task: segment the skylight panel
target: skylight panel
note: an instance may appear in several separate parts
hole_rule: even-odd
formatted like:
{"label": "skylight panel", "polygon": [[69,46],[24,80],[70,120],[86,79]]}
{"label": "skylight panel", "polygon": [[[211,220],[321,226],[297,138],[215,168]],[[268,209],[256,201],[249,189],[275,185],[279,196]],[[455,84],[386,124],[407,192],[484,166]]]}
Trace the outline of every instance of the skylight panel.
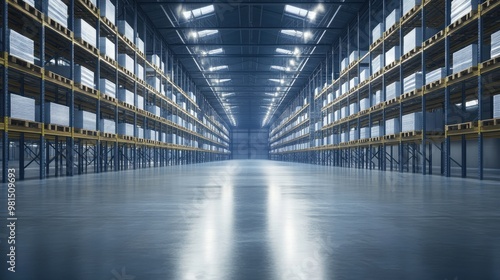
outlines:
{"label": "skylight panel", "polygon": [[290,71],[290,68],[289,67],[274,65],[270,66],[271,69],[282,71]]}
{"label": "skylight panel", "polygon": [[316,12],[300,8],[295,6],[289,5],[285,5],[285,13],[287,13],[296,16],[309,19],[309,20],[313,20],[316,18],[317,14]]}
{"label": "skylight panel", "polygon": [[221,70],[228,69],[228,66],[226,65],[221,65],[219,66],[214,66],[209,68],[209,71],[216,71]]}
{"label": "skylight panel", "polygon": [[281,33],[286,35],[295,37],[300,38],[304,37],[303,36],[303,32],[302,31],[294,30],[286,29],[288,30],[281,30]]}
{"label": "skylight panel", "polygon": [[203,31],[198,31],[196,34],[196,35],[198,38],[202,38],[213,35],[218,34],[218,30],[201,30]]}
{"label": "skylight panel", "polygon": [[281,48],[276,48],[276,52],[281,54],[292,55],[294,52],[293,51]]}
{"label": "skylight panel", "polygon": [[218,48],[216,49],[210,50],[206,53],[209,55],[222,54],[224,52],[222,48]]}
{"label": "skylight panel", "polygon": [[213,5],[209,5],[204,7],[203,7],[189,11],[184,11],[183,14],[184,18],[188,20],[189,20],[201,17],[202,16],[208,15],[215,12]]}

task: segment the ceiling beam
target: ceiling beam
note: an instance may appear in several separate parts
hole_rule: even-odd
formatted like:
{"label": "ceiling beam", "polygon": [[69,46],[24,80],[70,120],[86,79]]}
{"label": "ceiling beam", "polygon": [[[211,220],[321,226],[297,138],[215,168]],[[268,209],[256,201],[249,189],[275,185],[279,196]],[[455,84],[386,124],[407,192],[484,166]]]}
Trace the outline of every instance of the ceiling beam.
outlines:
{"label": "ceiling beam", "polygon": [[342,31],[346,28],[334,27],[296,27],[274,26],[266,26],[244,27],[229,26],[219,27],[189,27],[185,26],[183,27],[157,27],[156,30],[170,30],[174,31],[183,30],[193,31],[200,30],[207,30],[230,31],[248,31],[271,30],[283,30],[288,29],[299,30],[315,30],[313,31],[320,30],[318,31],[327,30],[333,30]]}
{"label": "ceiling beam", "polygon": [[209,55],[195,54],[175,54],[175,58],[190,58],[194,57],[199,58],[286,58],[303,58],[307,57],[314,58],[326,58],[326,54],[311,54],[313,55],[303,54],[298,55],[290,54],[289,55],[283,54],[217,54],[213,55],[207,54]]}
{"label": "ceiling beam", "polygon": [[222,47],[226,46],[231,47],[250,47],[254,46],[263,47],[279,47],[288,46],[292,47],[299,46],[303,46],[314,47],[312,46],[332,47],[332,44],[328,44],[300,43],[224,43],[204,42],[200,42],[196,43],[172,43],[167,46],[174,47],[198,46],[218,46]]}
{"label": "ceiling beam", "polygon": [[175,1],[169,0],[161,0],[157,1],[138,1],[137,5],[176,5],[180,4],[185,5],[207,5],[211,4],[222,5],[226,5],[232,7],[255,5],[264,6],[273,6],[277,5],[282,6],[286,4],[299,5],[315,5],[319,4],[328,5],[338,5],[340,6],[356,4],[365,4],[365,1],[326,1],[285,1],[287,2],[279,1],[268,1],[262,2],[256,1],[242,2],[226,0],[197,1],[185,1],[179,0]]}

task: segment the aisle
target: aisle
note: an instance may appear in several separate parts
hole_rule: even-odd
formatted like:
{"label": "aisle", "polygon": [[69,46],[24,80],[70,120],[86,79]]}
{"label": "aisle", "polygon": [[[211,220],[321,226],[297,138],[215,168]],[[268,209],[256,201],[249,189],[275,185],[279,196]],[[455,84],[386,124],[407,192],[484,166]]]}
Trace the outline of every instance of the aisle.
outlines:
{"label": "aisle", "polygon": [[[1,279],[133,279],[137,280],[148,279],[257,279],[500,279],[500,183],[407,174],[338,168],[269,161],[223,161],[222,162],[60,178],[18,182],[17,196],[18,208],[16,266],[17,272],[13,275],[6,272],[7,265],[2,261]],[[5,260],[6,231],[1,230],[2,260]],[[5,224],[6,207],[2,206],[0,213]],[[1,196],[6,197],[5,187]]]}

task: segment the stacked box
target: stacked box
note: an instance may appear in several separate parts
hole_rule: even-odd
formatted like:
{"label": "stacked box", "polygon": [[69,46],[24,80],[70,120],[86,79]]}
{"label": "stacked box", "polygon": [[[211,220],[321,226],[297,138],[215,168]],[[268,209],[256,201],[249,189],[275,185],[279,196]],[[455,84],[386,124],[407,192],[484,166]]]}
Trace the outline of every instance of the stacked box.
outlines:
{"label": "stacked box", "polygon": [[360,83],[364,81],[369,79],[370,75],[370,71],[368,67],[360,67],[360,79],[359,81]]}
{"label": "stacked box", "polygon": [[349,85],[351,90],[352,89],[356,87],[359,83],[359,79],[358,77],[354,77],[350,80]]}
{"label": "stacked box", "polygon": [[385,53],[385,64],[386,66],[391,64],[392,62],[397,61],[399,60],[400,56],[400,46],[396,45],[397,46],[394,46]]}
{"label": "stacked box", "polygon": [[386,86],[386,100],[390,100],[400,96],[401,95],[400,82],[397,81],[392,83],[391,84]]}
{"label": "stacked box", "polygon": [[347,107],[342,107],[340,111],[340,118],[342,119],[347,117]]}
{"label": "stacked box", "polygon": [[403,93],[405,93],[410,92],[417,89],[421,89],[422,87],[422,72],[416,72],[406,77],[403,82],[403,88],[404,86]]}
{"label": "stacked box", "polygon": [[385,24],[385,28],[386,32],[388,30],[399,21],[400,15],[399,9],[395,9],[386,17]]}
{"label": "stacked box", "polygon": [[493,58],[499,56],[500,56],[500,31],[497,31],[491,35],[491,49],[490,54],[492,59]]}
{"label": "stacked box", "polygon": [[140,110],[144,110],[144,97],[140,95],[138,95],[137,98],[137,108],[142,109]]}
{"label": "stacked box", "polygon": [[477,46],[476,44],[472,44],[459,50],[454,53],[453,54],[453,73],[456,73],[477,65]]}
{"label": "stacked box", "polygon": [[155,90],[159,92],[161,87],[160,80],[158,77],[150,76],[146,78],[146,83],[153,87]]}
{"label": "stacked box", "polygon": [[134,74],[135,74],[134,68],[134,62],[133,58],[132,58],[126,54],[119,54],[118,57],[118,63],[123,67]]}
{"label": "stacked box", "polygon": [[341,64],[341,71],[345,70],[348,66],[349,64],[349,60],[347,56],[346,58],[342,59]]}
{"label": "stacked box", "polygon": [[134,137],[134,125],[129,123],[119,123],[118,126],[118,134],[120,135],[124,135]]}
{"label": "stacked box", "polygon": [[421,0],[403,0],[402,10],[402,14],[405,15],[407,13],[414,7],[421,4]]}
{"label": "stacked box", "polygon": [[341,143],[346,142],[350,141],[349,140],[349,134],[346,133],[348,132],[342,132],[341,134],[340,141]]}
{"label": "stacked box", "polygon": [[329,103],[333,102],[334,97],[333,99],[333,93],[329,93],[327,96],[327,103]]}
{"label": "stacked box", "polygon": [[364,98],[360,100],[360,111],[362,111],[370,108],[370,102],[369,98]]}
{"label": "stacked box", "polygon": [[370,129],[370,138],[376,137],[380,137],[380,126],[378,125],[372,125]]}
{"label": "stacked box", "polygon": [[[74,65],[74,82],[80,84],[85,85],[92,88],[95,88],[94,81],[94,72],[80,65]],[[67,78],[71,80],[70,71],[70,65],[45,65],[45,69],[58,74]]]}
{"label": "stacked box", "polygon": [[384,23],[380,23],[374,27],[372,31],[372,43],[376,42],[379,38],[381,38],[383,34],[383,30],[382,25]]}
{"label": "stacked box", "polygon": [[147,105],[147,111],[157,116],[160,116],[161,114],[161,110],[159,106],[151,105]]}
{"label": "stacked box", "polygon": [[372,69],[372,73],[376,73],[377,71],[381,70],[384,64],[384,56],[385,55],[381,54],[377,56],[372,60],[372,66],[371,64]]}
{"label": "stacked box", "polygon": [[446,76],[446,68],[444,67],[442,67],[426,73],[426,84],[428,84],[432,82],[440,80]]}
{"label": "stacked box", "polygon": [[[7,35],[10,42],[10,46],[6,46],[6,49],[9,54],[15,57],[19,58],[28,62],[34,65],[34,41],[30,39],[11,29],[7,29]],[[0,43],[2,43],[2,36],[0,36]],[[1,27],[0,29],[0,35],[2,31],[3,32]]]}
{"label": "stacked box", "polygon": [[336,89],[338,90],[335,90],[335,98],[338,98],[341,94],[340,89]]}
{"label": "stacked box", "polygon": [[335,110],[333,116],[333,121],[336,121],[340,119],[341,118],[340,115],[340,110]]}
{"label": "stacked box", "polygon": [[115,97],[116,95],[116,85],[112,82],[106,79],[102,78],[101,80],[100,78],[100,92],[105,94],[109,96]]}
{"label": "stacked box", "polygon": [[156,130],[146,129],[145,132],[145,139],[154,140],[154,141],[158,141],[158,132]]}
{"label": "stacked box", "polygon": [[135,105],[134,100],[134,93],[128,90],[124,89],[119,89],[118,92],[118,98],[119,100],[131,105]]}
{"label": "stacked box", "polygon": [[23,96],[18,95],[10,92],[10,106],[11,118],[17,119],[21,119],[31,121],[36,121],[35,112],[36,109],[35,104],[35,99]]}
{"label": "stacked box", "polygon": [[351,128],[350,132],[349,133],[349,141],[358,140],[358,136],[357,129],[355,128]]}
{"label": "stacked box", "polygon": [[118,20],[118,29],[119,33],[126,37],[128,39],[132,42],[134,42],[134,31],[132,27],[124,20]]}
{"label": "stacked box", "polygon": [[137,37],[136,41],[137,39],[136,45],[138,50],[144,54],[145,52],[145,47],[144,42],[141,38]]}
{"label": "stacked box", "polygon": [[363,56],[367,54],[367,51],[361,50],[360,51],[356,50],[354,52],[353,50],[349,56],[349,59],[350,63],[354,62],[358,60],[363,57]]}
{"label": "stacked box", "polygon": [[160,141],[164,143],[168,142],[167,141],[167,134],[165,132],[161,132],[160,134],[159,132],[159,136],[162,138],[157,141]]}
{"label": "stacked box", "polygon": [[138,64],[137,67],[137,77],[142,80],[144,80],[144,67],[140,64]]}
{"label": "stacked box", "polygon": [[358,103],[351,103],[349,106],[349,114],[352,115],[357,114],[359,112],[358,107]]}
{"label": "stacked box", "polygon": [[75,25],[74,30],[74,35],[76,38],[80,38],[82,39],[93,46],[96,47],[96,43],[97,39],[96,34],[96,29],[84,20],[82,19],[76,19],[74,25]]}
{"label": "stacked box", "polygon": [[450,22],[452,23],[456,21],[465,15],[472,11],[476,11],[478,7],[478,1],[476,0],[453,0],[451,3],[451,20]]}
{"label": "stacked box", "polygon": [[342,84],[341,89],[341,94],[344,94],[348,92],[349,90],[349,82],[346,81],[346,82]]}
{"label": "stacked box", "polygon": [[48,4],[47,15],[52,19],[56,21],[66,28],[67,28],[68,13],[68,9],[66,4],[63,2],[59,0],[48,0]]}
{"label": "stacked box", "polygon": [[390,119],[386,120],[385,125],[386,132],[385,135],[390,135],[399,133],[399,118],[392,118],[394,119]]}
{"label": "stacked box", "polygon": [[[422,117],[422,112],[413,112],[415,113],[406,114],[402,116],[402,132],[417,131],[419,131],[423,129],[422,122],[423,118]],[[432,116],[427,116],[430,117]]]}
{"label": "stacked box", "polygon": [[150,63],[157,66],[159,69],[161,66],[161,61],[158,55],[154,54],[155,55],[147,55],[147,58]]}
{"label": "stacked box", "polygon": [[111,2],[110,0],[99,0],[99,3],[100,15],[107,18],[112,24],[116,24],[115,21],[115,7]]}
{"label": "stacked box", "polygon": [[410,32],[404,36],[403,41],[403,54],[405,54],[414,49],[418,46],[419,48],[422,44],[422,28],[418,27],[417,27],[413,29]]}
{"label": "stacked box", "polygon": [[102,132],[115,134],[116,132],[116,130],[115,121],[107,119],[100,119],[100,128]]}
{"label": "stacked box", "polygon": [[500,94],[498,95],[493,96],[493,118],[500,118]]}
{"label": "stacked box", "polygon": [[144,129],[141,127],[137,127],[137,133],[136,137],[139,138],[144,138]]}
{"label": "stacked box", "polygon": [[[70,125],[69,120],[69,107],[64,105],[59,104],[50,102],[46,102],[45,105],[45,123],[55,124],[57,125],[68,126]],[[38,105],[36,108],[36,115],[39,116],[39,111],[40,109]]]}
{"label": "stacked box", "polygon": [[75,113],[75,127],[80,129],[91,130],[96,130],[96,114],[94,113],[89,112],[81,110],[77,110]]}
{"label": "stacked box", "polygon": [[372,106],[374,106],[382,102],[383,100],[384,102],[381,90],[377,90],[374,95],[372,99],[373,102]]}
{"label": "stacked box", "polygon": [[107,56],[112,59],[115,60],[116,60],[115,51],[115,45],[112,41],[105,37],[100,37],[100,53]]}
{"label": "stacked box", "polygon": [[369,132],[370,134],[370,128],[368,127],[362,127],[360,130],[360,139],[366,139],[370,137]]}

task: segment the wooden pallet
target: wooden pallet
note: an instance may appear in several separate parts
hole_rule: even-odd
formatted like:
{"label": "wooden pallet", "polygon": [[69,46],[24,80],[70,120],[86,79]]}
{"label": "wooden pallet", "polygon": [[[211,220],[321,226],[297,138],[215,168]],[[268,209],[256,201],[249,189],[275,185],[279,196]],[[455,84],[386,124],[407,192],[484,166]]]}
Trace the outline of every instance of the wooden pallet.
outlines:
{"label": "wooden pallet", "polygon": [[137,142],[140,143],[146,143],[146,139],[142,138],[137,138]]}
{"label": "wooden pallet", "polygon": [[390,135],[384,135],[383,138],[385,140],[394,140],[399,136],[396,134],[392,134]]}
{"label": "wooden pallet", "polygon": [[48,70],[45,70],[45,76],[50,78],[51,79],[55,80],[68,85],[72,85],[72,81],[71,80],[60,75],[55,73]]}
{"label": "wooden pallet", "polygon": [[421,136],[422,135],[422,131],[411,131],[409,132],[401,132],[400,134],[402,138],[408,138],[417,136]]}
{"label": "wooden pallet", "polygon": [[395,98],[394,98],[390,100],[384,102],[385,106],[389,106],[393,104],[398,103],[398,97],[397,97]]}
{"label": "wooden pallet", "polygon": [[421,46],[417,46],[417,47],[411,50],[407,53],[402,56],[401,60],[404,61],[412,57],[417,54],[421,50]]}
{"label": "wooden pallet", "polygon": [[45,21],[47,24],[48,25],[59,32],[65,35],[69,38],[73,38],[73,32],[68,29],[61,24],[51,18],[47,16],[45,16]]}
{"label": "wooden pallet", "polygon": [[450,125],[446,125],[445,129],[447,132],[454,131],[464,130],[471,129],[474,127],[474,122],[465,122],[467,123],[454,124]]}
{"label": "wooden pallet", "polygon": [[13,3],[17,4],[19,6],[26,12],[36,18],[42,21],[44,17],[43,13],[34,7],[23,1],[17,0],[9,0],[8,2],[12,4]]}
{"label": "wooden pallet", "polygon": [[399,26],[399,21],[397,22],[386,31],[383,33],[383,37],[386,38],[397,29],[398,29],[400,25]]}
{"label": "wooden pallet", "polygon": [[97,137],[98,136],[98,132],[93,130],[79,129],[75,128],[75,133],[84,135],[93,137]]}
{"label": "wooden pallet", "polygon": [[123,101],[119,100],[118,99],[118,103],[122,106],[131,110],[134,110],[135,108],[135,106],[127,103]]}
{"label": "wooden pallet", "polygon": [[474,67],[471,67],[462,71],[455,73],[447,77],[446,76],[446,81],[449,82],[463,78],[477,71],[478,67],[476,66],[472,66]]}
{"label": "wooden pallet", "polygon": [[9,66],[11,65],[15,65],[30,71],[34,72],[38,75],[41,75],[43,71],[42,72],[42,68],[38,66],[26,61],[10,55],[9,54],[8,59]]}
{"label": "wooden pallet", "polygon": [[101,93],[101,98],[102,98],[109,101],[113,103],[116,103],[117,101],[117,99],[116,98],[103,93]]}
{"label": "wooden pallet", "polygon": [[89,0],[79,0],[79,1],[97,15],[99,14],[99,11],[97,7]]}
{"label": "wooden pallet", "polygon": [[117,32],[117,28],[116,25],[113,24],[109,19],[104,16],[101,16],[101,19],[112,31]]}
{"label": "wooden pallet", "polygon": [[44,126],[45,130],[54,131],[62,132],[66,133],[70,133],[71,131],[71,127],[64,126],[53,124],[44,124]]}
{"label": "wooden pallet", "polygon": [[118,138],[126,141],[134,141],[135,137],[126,135],[118,135]]}
{"label": "wooden pallet", "polygon": [[379,110],[380,109],[384,107],[386,105],[384,104],[386,103],[382,102],[378,104],[373,106],[370,108],[370,112]]}
{"label": "wooden pallet", "polygon": [[384,71],[384,69],[380,69],[380,70],[374,73],[372,80],[376,79],[377,77],[381,76]]}
{"label": "wooden pallet", "polygon": [[135,77],[135,75],[130,71],[124,67],[120,65],[118,65],[118,67],[122,72],[131,77]]}
{"label": "wooden pallet", "polygon": [[424,48],[429,46],[433,44],[437,41],[444,37],[445,32],[443,31],[445,30],[441,30],[430,38],[423,42],[423,44],[422,44]]}
{"label": "wooden pallet", "polygon": [[366,143],[370,142],[370,138],[366,138],[358,140],[360,144],[361,143]]}
{"label": "wooden pallet", "polygon": [[75,83],[75,86],[79,89],[86,92],[91,93],[93,95],[98,95],[98,90],[95,89],[82,84],[79,84]]}
{"label": "wooden pallet", "polygon": [[482,63],[481,64],[481,69],[487,68],[491,68],[496,66],[500,66],[500,56],[493,58]]}
{"label": "wooden pallet", "polygon": [[9,118],[8,125],[11,126],[28,128],[37,129],[41,129],[42,127],[42,123],[35,122],[27,120],[17,119]]}
{"label": "wooden pallet", "polygon": [[466,23],[473,18],[477,11],[472,11],[467,14],[463,16],[459,19],[449,25],[448,30],[449,32],[453,31]]}
{"label": "wooden pallet", "polygon": [[101,59],[102,59],[108,63],[115,67],[117,66],[117,62],[108,56],[104,54],[100,54]]}
{"label": "wooden pallet", "polygon": [[103,132],[100,132],[100,136],[106,138],[116,138],[116,134]]}
{"label": "wooden pallet", "polygon": [[399,60],[395,60],[397,61],[394,61],[390,64],[384,67],[384,69],[386,72],[390,70],[396,66],[399,62]]}
{"label": "wooden pallet", "polygon": [[411,97],[419,95],[422,91],[422,89],[416,89],[414,90],[413,90],[409,92],[402,94],[399,99],[402,100],[411,98]]}
{"label": "wooden pallet", "polygon": [[420,7],[420,5],[417,5],[415,6],[409,11],[404,15],[402,16],[401,21],[402,22],[404,22],[415,15],[417,11]]}
{"label": "wooden pallet", "polygon": [[425,89],[426,91],[430,91],[436,88],[441,86],[443,84],[444,80],[445,79],[441,79],[427,84],[425,85]]}
{"label": "wooden pallet", "polygon": [[120,38],[128,45],[134,50],[137,48],[133,47],[136,45],[128,38],[124,36],[126,35],[120,34]]}
{"label": "wooden pallet", "polygon": [[500,126],[500,119],[498,118],[495,119],[483,120],[480,122],[480,124],[482,128],[489,127]]}
{"label": "wooden pallet", "polygon": [[482,12],[483,14],[488,12],[488,10],[494,8],[495,6],[500,4],[500,0],[489,0],[481,4]]}
{"label": "wooden pallet", "polygon": [[81,38],[75,38],[75,41],[81,45],[81,46],[85,48],[89,51],[93,53],[94,55],[99,56],[99,50],[92,45],[85,41]]}
{"label": "wooden pallet", "polygon": [[383,34],[382,36],[375,41],[375,42],[370,45],[370,50],[372,50],[379,46],[384,39],[384,38]]}

